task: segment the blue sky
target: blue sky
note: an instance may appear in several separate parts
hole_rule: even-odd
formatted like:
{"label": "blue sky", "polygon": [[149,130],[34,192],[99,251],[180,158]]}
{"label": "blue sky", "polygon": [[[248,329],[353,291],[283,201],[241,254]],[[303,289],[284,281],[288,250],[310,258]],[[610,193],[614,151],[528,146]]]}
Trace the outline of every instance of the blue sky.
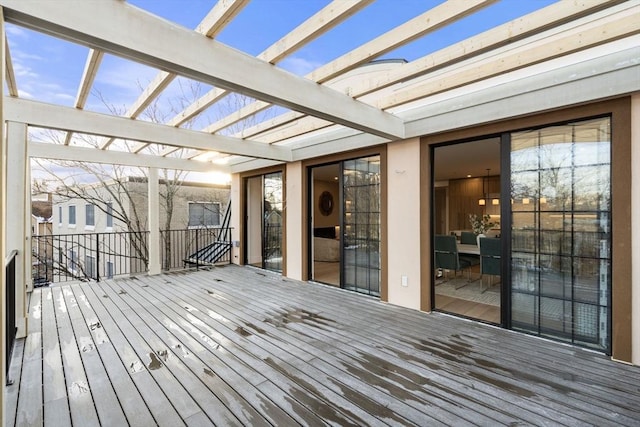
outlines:
{"label": "blue sky", "polygon": [[[69,106],[73,104],[89,49],[16,27],[8,25],[7,32],[20,92],[22,97]],[[302,75],[376,37],[439,4],[440,0],[378,0],[327,33],[293,54],[278,65],[294,73]],[[221,42],[255,56],[327,4],[330,0],[253,0],[217,38]],[[552,3],[555,0],[502,0],[461,21],[426,36],[387,54],[382,58],[402,58],[410,61]],[[156,75],[156,70],[106,54],[94,83],[94,92],[89,98],[86,109],[104,112],[106,108],[95,93],[100,93],[105,100],[119,111],[124,111],[140,94],[140,86],[144,86]],[[195,28],[214,4],[213,0],[129,0],[133,5],[189,28]],[[179,81],[170,86],[167,98],[180,91]],[[202,86],[199,90],[204,91],[210,87]],[[182,80],[183,88],[188,86]]]}

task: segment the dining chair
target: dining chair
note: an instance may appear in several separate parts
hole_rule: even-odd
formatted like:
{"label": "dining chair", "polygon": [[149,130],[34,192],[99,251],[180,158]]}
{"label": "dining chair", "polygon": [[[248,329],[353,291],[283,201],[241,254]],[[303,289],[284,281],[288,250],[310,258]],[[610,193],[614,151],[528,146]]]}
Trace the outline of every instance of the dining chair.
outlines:
{"label": "dining chair", "polygon": [[483,281],[484,275],[490,275],[487,289],[482,290],[483,293],[493,285],[492,281],[494,276],[501,276],[501,241],[499,238],[485,237],[479,239],[480,245],[480,256],[481,278],[481,288],[484,288],[484,283]]}
{"label": "dining chair", "polygon": [[470,244],[477,245],[477,236],[475,233],[467,231],[462,231],[461,234],[460,243],[463,244]]}
{"label": "dining chair", "polygon": [[459,255],[455,236],[445,235],[436,235],[434,238],[435,266],[438,269],[454,271],[454,275],[459,271],[466,269],[469,269],[469,280],[461,286],[455,288],[466,286],[471,280],[471,274],[470,267],[479,264],[479,259],[476,257],[463,255]]}

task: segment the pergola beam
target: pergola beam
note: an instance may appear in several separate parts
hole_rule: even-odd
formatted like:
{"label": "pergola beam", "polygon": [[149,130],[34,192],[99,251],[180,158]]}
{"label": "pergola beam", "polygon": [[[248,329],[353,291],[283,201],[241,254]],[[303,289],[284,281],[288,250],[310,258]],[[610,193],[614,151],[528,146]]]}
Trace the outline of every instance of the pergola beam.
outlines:
{"label": "pergola beam", "polygon": [[86,162],[91,163],[112,164],[135,167],[145,167],[198,172],[229,172],[228,167],[211,163],[192,160],[162,157],[152,155],[138,154],[134,154],[126,152],[111,151],[103,151],[92,148],[67,146],[60,144],[47,143],[30,141],[28,144],[29,157],[56,160]]}
{"label": "pergola beam", "polygon": [[5,120],[15,121],[37,127],[131,140],[220,152],[281,161],[291,161],[291,153],[288,148],[273,146],[266,144],[172,127],[165,125],[125,118],[21,99],[5,97]]}
{"label": "pergola beam", "polygon": [[10,52],[9,46],[6,37],[4,41],[5,45],[5,72],[6,82],[8,89],[9,95],[13,97],[18,97],[19,95],[15,74],[11,57]]}
{"label": "pergola beam", "polygon": [[[365,7],[374,0],[334,0],[329,4],[286,35],[274,43],[257,56],[260,59],[275,64],[294,52],[305,44],[316,38]],[[168,123],[173,126],[179,126],[202,112],[227,95],[228,91],[218,88],[214,88],[172,118]],[[263,102],[253,102],[249,107],[253,106],[255,111],[248,111],[243,108],[202,130],[211,133],[231,125],[250,115],[254,114],[271,105]],[[138,151],[145,147],[135,147]],[[171,150],[165,150],[166,154],[170,154]]]}
{"label": "pergola beam", "polygon": [[[414,18],[313,71],[304,77],[319,83],[323,83],[355,68],[400,46],[445,26],[497,1],[498,0],[467,0],[446,2]],[[256,101],[208,126],[204,131],[214,133],[271,106],[268,102]]]}
{"label": "pergola beam", "polygon": [[[358,98],[393,85],[445,67],[452,64],[523,39],[540,33],[552,27],[576,20],[588,14],[595,13],[604,8],[618,4],[622,0],[587,0],[577,3],[570,0],[563,0],[556,3],[462,41],[391,70],[384,75],[376,75],[375,79],[362,78],[350,85],[352,97]],[[289,130],[260,135],[304,117],[300,112],[288,112],[258,124],[234,135],[240,138],[254,138],[262,142],[272,143],[323,127],[327,126],[326,122],[309,118],[305,119],[306,125],[297,134],[291,126]]]}
{"label": "pergola beam", "polygon": [[[157,68],[283,106],[331,121],[352,128],[393,140],[404,138],[404,122],[395,116],[353,99],[346,95],[274,67],[269,63],[238,51],[220,43],[161,19],[125,3],[119,2],[89,2],[33,0],[27,2],[19,0],[0,0],[0,5],[5,9],[5,19],[9,22],[82,44]],[[135,32],[123,31],[122,28],[136,28]]]}
{"label": "pergola beam", "polygon": [[[210,38],[214,37],[248,4],[249,0],[228,0],[216,2],[216,4],[196,28],[195,31],[204,35]],[[136,118],[155,100],[177,76],[175,73],[171,73],[161,70],[147,86],[143,92],[138,98],[129,108],[125,114],[126,117]],[[106,149],[113,141],[113,139],[109,139],[101,144],[101,149]],[[139,144],[133,151],[138,152],[148,144]]]}
{"label": "pergola beam", "polygon": [[375,104],[384,109],[398,106],[439,93],[513,71],[539,63],[597,46],[640,33],[640,6],[635,2],[621,5],[622,10],[605,17],[600,17],[570,30],[565,30],[561,34],[541,39],[518,48],[512,49],[496,57],[492,57],[455,68],[452,72],[435,78],[425,79],[422,83],[417,82],[406,89],[377,100]]}

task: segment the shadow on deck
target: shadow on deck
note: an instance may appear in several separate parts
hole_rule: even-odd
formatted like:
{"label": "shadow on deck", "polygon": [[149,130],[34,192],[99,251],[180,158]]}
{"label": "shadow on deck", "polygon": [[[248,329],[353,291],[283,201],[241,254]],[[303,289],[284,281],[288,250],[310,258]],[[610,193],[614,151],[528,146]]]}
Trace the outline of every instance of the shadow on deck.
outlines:
{"label": "shadow on deck", "polygon": [[216,425],[453,425],[640,425],[640,369],[610,361],[603,355],[440,314],[428,314],[401,308],[327,286],[297,282],[251,268],[228,266],[205,271],[172,273],[156,276],[109,280],[99,283],[67,284],[34,290],[30,302],[30,335],[16,344],[10,375],[16,384],[7,388],[7,425],[89,426]]}

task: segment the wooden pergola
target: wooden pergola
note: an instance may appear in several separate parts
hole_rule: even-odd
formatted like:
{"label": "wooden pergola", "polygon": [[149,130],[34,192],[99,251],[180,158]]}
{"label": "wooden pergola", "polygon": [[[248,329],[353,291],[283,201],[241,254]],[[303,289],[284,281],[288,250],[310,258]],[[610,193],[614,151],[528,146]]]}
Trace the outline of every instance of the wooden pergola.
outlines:
{"label": "wooden pergola", "polygon": [[[365,64],[415,40],[453,24],[497,2],[493,0],[449,0],[300,77],[279,68],[276,64],[365,8],[373,0],[334,0],[255,57],[218,43],[216,37],[243,9],[250,0],[220,0],[192,31],[119,0],[84,1],[62,0],[0,0],[0,62],[5,68],[2,73],[8,93],[0,99],[3,129],[0,210],[3,214],[0,232],[0,254],[3,258],[13,248],[20,250],[20,272],[30,268],[24,256],[29,185],[28,162],[29,157],[128,165],[150,168],[150,194],[157,194],[157,169],[237,173],[279,163],[294,162],[342,151],[422,136],[455,125],[464,126],[527,113],[527,104],[511,102],[506,110],[482,111],[482,99],[473,98],[479,87],[493,87],[493,97],[508,103],[512,94],[501,86],[505,76],[520,72],[531,78],[562,66],[580,67],[599,48],[621,58],[614,67],[585,65],[583,71],[565,75],[562,83],[579,85],[580,89],[563,95],[573,103],[640,90],[636,62],[640,24],[640,0],[563,0],[412,61],[388,63],[369,77],[349,79],[347,87],[338,83]],[[20,98],[3,23],[7,22],[90,48],[73,108]],[[122,117],[83,110],[105,52],[158,69],[158,74]],[[214,88],[163,124],[139,120],[141,113],[179,76],[210,85]],[[231,93],[243,94],[256,100],[201,130],[184,129],[183,125]],[[275,104],[287,111],[230,136],[224,133],[230,126],[252,117]],[[29,141],[29,126],[67,132],[64,141]],[[18,290],[19,335],[26,334],[26,292]],[[80,146],[73,141],[75,132],[101,137],[97,147]],[[589,78],[611,79],[604,94]],[[545,108],[553,109],[556,99],[544,98]],[[156,229],[157,215],[150,215],[149,230]],[[136,141],[128,151],[118,140]],[[4,270],[0,268],[0,280],[5,288]],[[224,157],[224,162],[205,159]],[[570,57],[566,64],[556,62]],[[545,82],[548,88],[557,82]]]}

